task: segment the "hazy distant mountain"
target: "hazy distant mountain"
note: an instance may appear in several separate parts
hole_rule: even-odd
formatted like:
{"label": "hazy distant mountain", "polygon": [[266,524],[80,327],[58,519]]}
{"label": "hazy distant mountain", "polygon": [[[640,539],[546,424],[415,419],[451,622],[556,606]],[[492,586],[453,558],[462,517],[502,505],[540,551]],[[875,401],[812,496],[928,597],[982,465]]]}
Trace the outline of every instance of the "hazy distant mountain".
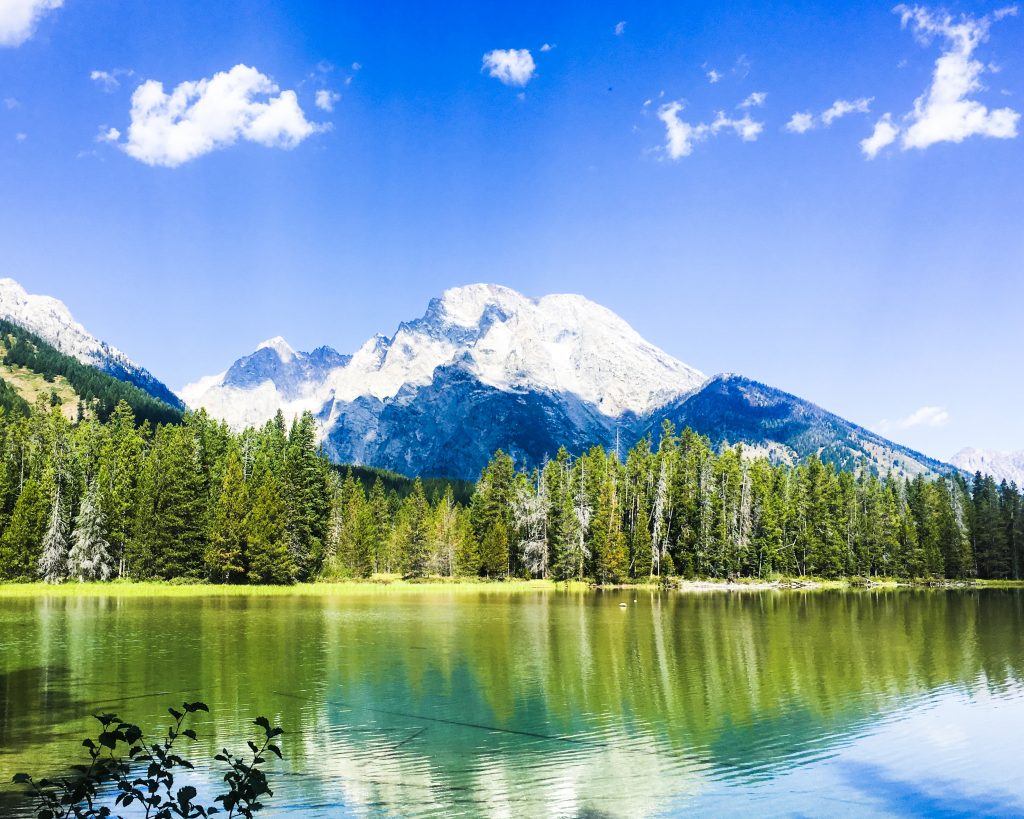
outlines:
{"label": "hazy distant mountain", "polygon": [[951,463],[968,473],[980,472],[991,475],[998,481],[1004,480],[1015,483],[1019,487],[1024,487],[1024,451],[1007,451],[964,448],[953,456]]}
{"label": "hazy distant mountain", "polygon": [[892,442],[791,395],[736,376],[708,377],[644,340],[616,314],[578,295],[552,295],[533,300],[505,287],[481,284],[451,289],[430,303],[423,317],[400,325],[392,336],[375,335],[350,357],[325,346],[310,353],[295,352],[281,337],[271,339],[218,375],[204,378],[181,390],[188,406],[204,408],[238,428],[267,421],[280,408],[288,418],[307,409],[317,417],[326,450],[338,460],[373,465],[406,473],[472,478],[499,446],[514,455],[521,464],[538,464],[564,444],[575,452],[595,444],[628,448],[647,431],[656,434],[664,417],[707,435],[718,445],[741,443],[776,460],[794,462],[815,453],[844,467],[866,461],[882,473],[912,474],[950,470],[948,466]]}
{"label": "hazy distant mountain", "polygon": [[184,409],[184,404],[177,396],[147,370],[134,362],[118,349],[96,338],[77,322],[63,302],[50,296],[28,294],[17,281],[4,277],[0,282],[0,318],[5,318],[35,334],[61,352],[98,369],[120,380],[133,384],[152,396],[178,409]]}

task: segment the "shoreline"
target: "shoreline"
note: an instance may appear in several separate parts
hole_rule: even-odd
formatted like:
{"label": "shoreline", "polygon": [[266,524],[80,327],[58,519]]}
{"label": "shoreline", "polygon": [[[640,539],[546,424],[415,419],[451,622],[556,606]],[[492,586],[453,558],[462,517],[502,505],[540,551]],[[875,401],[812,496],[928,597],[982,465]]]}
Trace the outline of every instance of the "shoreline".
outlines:
{"label": "shoreline", "polygon": [[938,591],[1024,588],[1024,580],[947,580],[917,581],[882,578],[867,580],[862,579],[782,578],[771,580],[742,579],[736,580],[675,578],[667,582],[599,585],[588,581],[449,579],[406,580],[399,577],[377,577],[373,578],[303,583],[288,586],[196,583],[153,581],[70,582],[57,584],[9,582],[0,584],[0,598],[51,596],[71,597],[162,596],[190,597],[215,596],[326,596],[349,594],[421,594],[434,592],[515,594],[528,593],[628,591],[692,593],[808,592],[836,590],[847,591],[932,590]]}

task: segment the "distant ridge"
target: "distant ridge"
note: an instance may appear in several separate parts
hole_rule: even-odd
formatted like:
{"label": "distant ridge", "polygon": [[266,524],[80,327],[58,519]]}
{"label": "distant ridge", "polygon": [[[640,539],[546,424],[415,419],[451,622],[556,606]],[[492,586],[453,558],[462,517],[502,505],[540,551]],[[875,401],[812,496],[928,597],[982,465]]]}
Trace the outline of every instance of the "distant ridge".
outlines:
{"label": "distant ridge", "polygon": [[984,474],[991,475],[998,481],[1005,480],[1009,483],[1015,483],[1019,488],[1024,487],[1024,451],[1010,451],[970,448],[965,448],[954,455],[951,460],[952,464],[969,473],[980,472]]}

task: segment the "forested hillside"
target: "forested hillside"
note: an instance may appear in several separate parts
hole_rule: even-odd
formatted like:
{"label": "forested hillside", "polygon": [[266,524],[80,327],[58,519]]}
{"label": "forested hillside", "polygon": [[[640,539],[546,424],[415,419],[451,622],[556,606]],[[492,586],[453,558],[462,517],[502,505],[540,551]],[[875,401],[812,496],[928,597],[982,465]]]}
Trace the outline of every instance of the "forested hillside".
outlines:
{"label": "forested hillside", "polygon": [[30,410],[30,405],[13,386],[0,376],[0,408],[9,414],[11,413],[28,414]]}
{"label": "forested hillside", "polygon": [[[26,369],[50,382],[61,377],[78,396],[90,413],[102,420],[108,419],[119,402],[124,401],[132,410],[139,423],[148,421],[152,424],[174,423],[181,420],[183,412],[151,396],[140,388],[114,377],[59,351],[33,333],[10,321],[0,319],[0,347],[3,353],[3,363],[9,367]],[[17,404],[9,404],[0,390],[0,401],[9,410],[19,408]]]}
{"label": "forested hillside", "polygon": [[656,443],[647,437],[622,459],[600,447],[574,459],[564,449],[540,470],[518,473],[511,458],[499,451],[483,472],[468,504],[459,503],[453,486],[429,495],[420,479],[404,485],[384,474],[336,469],[317,448],[314,419],[308,413],[288,425],[281,414],[258,429],[236,433],[202,413],[186,415],[182,424],[137,427],[132,409],[122,401],[104,423],[95,418],[72,423],[56,408],[27,416],[0,412],[0,570],[8,580],[110,579],[116,577],[204,580],[235,583],[278,583],[390,573],[450,576],[589,578],[605,583],[681,575],[691,577],[770,577],[774,575],[1021,578],[1024,520],[1018,488],[986,477],[880,478],[868,470],[841,472],[815,458],[793,468],[745,457],[739,448],[716,453],[706,438],[665,424]]}

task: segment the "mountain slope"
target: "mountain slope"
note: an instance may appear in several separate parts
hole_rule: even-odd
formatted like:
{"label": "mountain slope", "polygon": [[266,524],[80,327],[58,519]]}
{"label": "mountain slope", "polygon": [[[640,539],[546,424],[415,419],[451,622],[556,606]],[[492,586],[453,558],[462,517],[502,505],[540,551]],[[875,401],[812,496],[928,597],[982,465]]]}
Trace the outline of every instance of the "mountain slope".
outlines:
{"label": "mountain slope", "polygon": [[24,413],[28,404],[32,404],[40,397],[61,403],[67,416],[73,419],[81,412],[87,416],[95,413],[101,420],[107,418],[119,401],[125,401],[132,409],[138,422],[173,423],[181,420],[182,411],[155,398],[136,386],[118,379],[58,350],[34,333],[6,319],[0,319],[0,354],[2,358],[0,378],[21,397],[22,401],[4,400],[6,407]]}
{"label": "mountain slope", "polygon": [[350,357],[325,346],[310,353],[295,352],[281,337],[268,340],[220,374],[204,378],[181,391],[189,407],[205,409],[237,428],[266,422],[280,409],[288,418],[306,410],[316,415],[324,448],[335,460],[375,466],[410,475],[474,478],[498,447],[510,452],[521,465],[538,465],[564,445],[575,453],[593,445],[629,447],[648,431],[656,434],[663,417],[707,435],[717,446],[742,443],[777,460],[794,462],[814,454],[845,468],[865,462],[881,473],[947,472],[951,467],[900,446],[798,398],[733,375],[711,379],[645,341],[622,318],[578,295],[550,295],[536,300],[496,285],[472,285],[449,290],[431,302],[422,318],[400,324],[393,336],[375,335]]}
{"label": "mountain slope", "polygon": [[594,444],[607,444],[612,438],[614,421],[571,394],[503,390],[484,384],[459,366],[439,367],[429,385],[403,388],[393,399],[360,398],[352,402],[334,403],[327,411],[325,450],[338,462],[370,464],[405,474],[474,479],[497,448],[507,451],[521,464],[539,464],[547,457],[553,456],[562,444],[576,453]]}
{"label": "mountain slope", "polygon": [[1024,451],[1008,451],[965,448],[954,455],[951,460],[952,464],[971,474],[978,472],[991,475],[998,481],[1004,480],[1015,484],[1019,487],[1024,487]]}
{"label": "mountain slope", "polygon": [[649,419],[643,431],[656,436],[662,419],[671,420],[679,430],[688,426],[709,438],[714,446],[719,447],[742,443],[748,449],[780,462],[795,463],[814,454],[842,469],[856,469],[863,460],[883,475],[891,470],[896,475],[913,476],[920,473],[944,473],[951,470],[947,465],[893,442],[793,395],[740,376],[726,374],[712,378],[696,392],[658,409]]}
{"label": "mountain slope", "polygon": [[4,277],[0,282],[0,318],[5,318],[30,331],[58,350],[121,381],[134,385],[160,401],[179,410],[184,409],[182,401],[147,370],[134,362],[118,349],[92,336],[72,315],[64,303],[49,296],[28,294],[17,281]]}

